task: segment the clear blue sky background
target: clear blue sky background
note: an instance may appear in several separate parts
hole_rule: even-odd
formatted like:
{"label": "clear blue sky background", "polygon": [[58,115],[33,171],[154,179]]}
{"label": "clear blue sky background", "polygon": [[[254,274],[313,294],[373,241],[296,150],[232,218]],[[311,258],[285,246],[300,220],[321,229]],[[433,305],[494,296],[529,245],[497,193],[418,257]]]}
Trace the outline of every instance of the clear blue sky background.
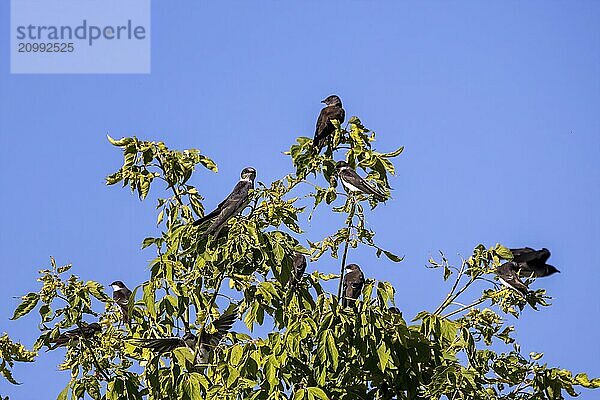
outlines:
{"label": "clear blue sky background", "polygon": [[[397,303],[407,317],[437,305],[445,294],[438,271],[424,269],[428,257],[443,249],[455,263],[477,244],[548,247],[561,274],[535,283],[546,287],[555,300],[552,308],[528,312],[515,323],[524,352],[544,351],[547,363],[600,376],[600,301],[597,294],[600,275],[596,253],[600,237],[600,3],[592,1],[424,2],[403,5],[396,2],[212,2],[153,2],[151,75],[9,75],[8,1],[0,3],[0,176],[2,220],[0,243],[2,274],[0,328],[30,346],[35,338],[37,318],[8,321],[17,301],[11,297],[37,289],[37,270],[48,265],[50,254],[60,263],[74,263],[77,275],[107,284],[118,278],[133,286],[147,278],[146,266],[153,253],[139,251],[141,239],[154,233],[154,201],[141,203],[125,190],[104,186],[104,177],[121,165],[121,154],[106,142],[105,134],[161,139],[174,148],[197,147],[220,163],[219,175],[202,172],[192,180],[207,197],[206,207],[214,206],[231,188],[243,166],[254,165],[262,182],[269,182],[291,171],[289,160],[281,154],[298,135],[311,136],[322,98],[334,92],[342,97],[348,115],[357,115],[379,135],[378,148],[384,150],[407,146],[392,182],[394,199],[368,216],[383,245],[407,257],[401,265],[375,259],[370,251],[353,252],[350,259],[360,263],[368,276],[392,281],[397,287]],[[52,399],[69,379],[68,373],[55,370],[64,352],[42,353],[35,364],[15,368],[16,377],[24,383],[17,388],[0,382],[0,392],[17,399]],[[311,240],[336,229],[339,221],[324,214],[308,228]],[[318,269],[337,271],[337,264],[323,259]],[[580,399],[598,398],[599,393],[585,392]]]}

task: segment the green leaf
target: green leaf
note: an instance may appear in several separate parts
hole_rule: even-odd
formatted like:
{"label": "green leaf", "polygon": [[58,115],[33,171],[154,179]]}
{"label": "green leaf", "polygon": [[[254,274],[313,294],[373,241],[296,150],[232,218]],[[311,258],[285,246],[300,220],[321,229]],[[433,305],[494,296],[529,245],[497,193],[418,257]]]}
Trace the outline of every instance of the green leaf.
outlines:
{"label": "green leaf", "polygon": [[293,400],[300,400],[304,399],[304,398],[306,394],[306,389],[299,389],[294,393]]}
{"label": "green leaf", "polygon": [[399,155],[403,152],[404,148],[404,146],[403,146],[392,152],[386,153],[382,153],[382,156],[387,158],[391,158],[395,157]]}
{"label": "green leaf", "polygon": [[94,281],[89,281],[85,283],[87,288],[90,294],[100,301],[105,302],[111,302],[112,300],[105,294],[103,290],[104,290],[103,286],[99,283]]}
{"label": "green leaf", "polygon": [[57,398],[57,400],[67,400],[68,398],[68,393],[70,388],[70,384],[68,384],[59,394]]}
{"label": "green leaf", "polygon": [[377,349],[377,352],[379,360],[379,369],[383,372],[385,372],[386,367],[390,359],[390,354],[389,350],[386,345],[385,342],[382,342]]}
{"label": "green leaf", "polygon": [[501,258],[505,260],[511,260],[513,259],[513,255],[511,251],[507,248],[499,244],[496,244],[495,251],[498,255]]}
{"label": "green leaf", "polygon": [[586,373],[580,373],[575,376],[574,381],[577,384],[584,387],[592,389],[600,388],[600,378],[595,378],[591,380],[590,381]]}
{"label": "green leaf", "polygon": [[107,134],[107,138],[109,142],[113,145],[118,147],[122,147],[127,145],[133,141],[133,139],[131,138],[122,138],[118,140],[113,139],[110,135]]}
{"label": "green leaf", "polygon": [[186,361],[193,364],[194,360],[194,355],[190,349],[186,347],[180,347],[173,350],[173,354],[174,356],[177,360],[179,364],[179,365],[185,367],[186,365]]}
{"label": "green leaf", "polygon": [[308,387],[307,389],[309,394],[310,394],[319,399],[324,400],[329,400],[329,399],[325,392],[321,389],[317,387]]}
{"label": "green leaf", "polygon": [[277,369],[276,366],[277,362],[274,356],[272,355],[267,358],[264,367],[266,380],[270,385],[272,389],[276,388],[279,384],[276,374]]}
{"label": "green leaf", "polygon": [[69,265],[62,266],[57,268],[57,273],[60,274],[66,272],[70,269],[71,269],[72,265],[73,264],[67,264]]}
{"label": "green leaf", "polygon": [[205,156],[200,156],[200,158],[199,159],[201,164],[208,169],[216,173],[218,172],[218,168],[215,162],[209,158]]}
{"label": "green leaf", "polygon": [[150,283],[147,283],[143,285],[143,301],[147,308],[149,313],[152,317],[156,317],[155,300],[155,294]]}
{"label": "green leaf", "polygon": [[532,360],[538,360],[542,358],[544,354],[542,353],[531,352],[530,355],[529,355]]}
{"label": "green leaf", "polygon": [[29,313],[37,304],[40,298],[38,293],[31,292],[26,295],[22,297],[22,302],[15,310],[11,320],[15,320]]}

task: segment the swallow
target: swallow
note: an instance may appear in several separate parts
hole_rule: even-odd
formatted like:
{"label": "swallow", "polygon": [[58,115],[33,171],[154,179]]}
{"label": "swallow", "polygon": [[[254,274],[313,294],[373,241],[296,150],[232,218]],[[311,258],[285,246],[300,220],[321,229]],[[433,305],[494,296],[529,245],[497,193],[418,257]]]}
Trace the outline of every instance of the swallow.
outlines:
{"label": "swallow", "polygon": [[49,346],[48,350],[52,350],[58,347],[63,347],[67,345],[72,339],[79,338],[89,339],[101,331],[101,327],[99,323],[95,322],[90,324],[84,323],[86,322],[81,322],[81,326],[72,330],[66,331],[61,334],[56,338],[50,340],[51,346]]}
{"label": "swallow", "polygon": [[372,195],[379,201],[386,201],[386,194],[377,188],[371,185],[357,174],[345,161],[337,161],[336,166],[337,172],[342,184],[346,190],[352,193],[359,193],[368,195]]}
{"label": "swallow", "polygon": [[122,321],[129,325],[129,303],[132,292],[126,286],[122,281],[115,281],[110,284],[113,290],[113,299],[121,310],[122,317]]}
{"label": "swallow", "polygon": [[326,105],[321,111],[317,119],[315,132],[313,140],[313,145],[317,150],[318,153],[328,141],[331,134],[335,131],[335,127],[331,121],[336,120],[343,124],[345,117],[345,111],[342,107],[341,99],[336,95],[331,95],[321,101]]}
{"label": "swallow", "polygon": [[292,269],[290,277],[288,281],[288,287],[294,288],[297,284],[302,278],[307,266],[307,261],[305,256],[301,252],[294,252]]}
{"label": "swallow", "polygon": [[198,342],[200,346],[195,363],[199,364],[208,362],[209,356],[213,350],[217,347],[227,333],[231,328],[238,315],[237,308],[229,312],[225,313],[211,323],[217,331],[212,333],[203,332],[199,342],[197,336],[190,332],[185,333],[183,337],[172,337],[148,339],[132,339],[131,341],[134,345],[152,350],[155,353],[163,355],[181,347],[187,347],[194,353]]}
{"label": "swallow", "polygon": [[510,250],[513,255],[513,260],[517,267],[515,270],[520,276],[527,277],[544,277],[561,272],[553,266],[546,263],[551,254],[549,250],[545,248],[539,250],[535,250],[526,246],[525,248],[511,249]]}
{"label": "swallow", "polygon": [[515,270],[517,264],[511,261],[503,264],[497,268],[496,273],[501,283],[510,288],[520,293],[524,298],[529,291],[527,286],[521,281],[518,274]]}
{"label": "swallow", "polygon": [[226,224],[228,220],[243,211],[249,202],[249,191],[254,188],[254,180],[256,176],[256,170],[251,167],[247,167],[242,170],[239,181],[227,198],[218,205],[216,209],[193,223],[194,226],[199,226],[206,223],[209,224],[207,229],[203,232],[203,236],[207,236],[213,234],[217,238],[221,230]]}
{"label": "swallow", "polygon": [[364,275],[359,266],[355,264],[350,264],[346,266],[345,275],[343,280],[342,307],[353,306],[355,303],[355,301],[360,295],[365,282]]}

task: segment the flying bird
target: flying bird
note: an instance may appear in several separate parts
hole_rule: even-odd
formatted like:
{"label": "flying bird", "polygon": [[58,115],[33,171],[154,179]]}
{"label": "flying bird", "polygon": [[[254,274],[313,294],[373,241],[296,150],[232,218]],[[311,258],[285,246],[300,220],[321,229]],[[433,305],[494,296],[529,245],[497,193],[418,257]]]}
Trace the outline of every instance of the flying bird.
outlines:
{"label": "flying bird", "polygon": [[327,142],[331,134],[335,131],[335,127],[331,122],[331,120],[337,120],[341,123],[343,123],[345,118],[345,111],[342,107],[341,99],[336,95],[331,95],[322,101],[326,106],[321,111],[317,120],[315,132],[313,140],[313,145],[317,150],[318,153]]}
{"label": "flying bird", "polygon": [[242,170],[239,181],[227,198],[218,205],[216,209],[193,223],[194,226],[199,226],[205,223],[211,223],[203,233],[204,237],[213,234],[218,237],[221,230],[226,224],[229,219],[238,214],[248,205],[249,199],[249,191],[254,188],[254,180],[256,176],[256,170],[252,167],[247,167]]}
{"label": "flying bird", "polygon": [[365,281],[364,275],[359,266],[355,264],[350,264],[346,266],[346,273],[343,280],[342,306],[345,307],[354,305],[356,300],[359,296],[361,292],[364,285]]}
{"label": "flying bird", "polygon": [[110,284],[113,290],[113,299],[120,308],[122,316],[122,321],[129,325],[129,303],[130,297],[132,293],[126,286],[122,281],[115,281]]}
{"label": "flying bird", "polygon": [[527,286],[521,281],[518,274],[515,269],[518,265],[514,262],[510,261],[501,265],[497,268],[496,273],[500,281],[506,286],[518,292],[525,297],[529,291]]}
{"label": "flying bird", "polygon": [[[238,315],[237,308],[229,312],[225,313],[211,323],[217,331],[214,333],[203,332],[200,341],[200,348],[195,363],[199,364],[208,362],[209,356],[213,349],[217,347],[223,338],[231,328]],[[132,343],[140,347],[151,349],[154,353],[165,354],[181,347],[186,347],[195,352],[198,341],[198,337],[190,332],[188,332],[182,337],[172,337],[148,339],[133,339]]]}
{"label": "flying bird", "polygon": [[515,270],[520,276],[529,277],[545,277],[561,271],[553,266],[546,263],[551,254],[549,250],[545,248],[539,250],[535,250],[526,246],[525,248],[511,249],[510,250],[513,255],[513,260],[517,267]]}
{"label": "flying bird", "polygon": [[301,252],[294,252],[292,269],[290,277],[288,281],[288,287],[294,288],[301,279],[306,269],[307,265],[307,261],[305,256]]}
{"label": "flying bird", "polygon": [[336,168],[342,184],[347,191],[354,193],[371,194],[379,201],[385,201],[386,197],[385,193],[370,184],[362,178],[344,161],[338,161],[336,164]]}
{"label": "flying bird", "polygon": [[89,324],[82,322],[80,327],[64,332],[54,339],[50,339],[51,346],[49,346],[48,350],[52,350],[58,347],[62,347],[67,345],[72,339],[79,338],[89,339],[99,332],[101,332],[101,328],[100,324],[96,322]]}

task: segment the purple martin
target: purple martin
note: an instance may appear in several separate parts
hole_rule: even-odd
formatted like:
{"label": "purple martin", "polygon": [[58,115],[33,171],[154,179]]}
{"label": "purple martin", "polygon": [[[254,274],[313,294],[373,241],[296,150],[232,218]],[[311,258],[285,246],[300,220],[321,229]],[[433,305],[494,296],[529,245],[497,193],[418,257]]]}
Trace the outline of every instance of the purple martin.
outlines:
{"label": "purple martin", "polygon": [[[196,364],[199,364],[208,362],[209,356],[213,350],[217,347],[227,333],[231,328],[238,315],[237,308],[230,312],[226,312],[211,323],[217,331],[212,333],[203,332],[200,342],[200,348],[196,360]],[[172,337],[148,339],[132,339],[132,343],[137,346],[149,349],[158,354],[165,354],[181,347],[187,347],[193,352],[196,348],[198,341],[198,337],[191,332],[187,332],[183,337]]]}
{"label": "purple martin", "polygon": [[89,324],[82,322],[80,327],[64,332],[54,339],[50,339],[51,346],[49,346],[48,350],[52,350],[58,347],[62,347],[67,345],[72,339],[79,338],[89,339],[98,333],[101,332],[101,328],[100,324],[96,322]]}
{"label": "purple martin", "polygon": [[337,172],[342,184],[347,191],[353,193],[360,193],[368,195],[372,195],[379,201],[386,201],[386,194],[363,179],[344,161],[337,161],[336,166]]}
{"label": "purple martin", "polygon": [[520,279],[518,274],[514,268],[517,268],[517,264],[511,261],[503,264],[496,269],[496,273],[501,283],[510,288],[519,292],[525,298],[528,292],[528,287]]}
{"label": "purple martin", "polygon": [[331,120],[338,120],[340,124],[344,122],[345,116],[345,111],[342,107],[341,99],[336,95],[331,95],[322,101],[326,106],[321,111],[317,120],[315,132],[313,140],[313,145],[317,150],[318,153],[325,145],[328,141],[331,134],[335,131],[335,127],[331,122]]}
{"label": "purple martin", "polygon": [[254,188],[254,180],[256,176],[256,170],[251,167],[247,167],[242,170],[239,181],[227,198],[218,205],[216,209],[193,223],[194,226],[199,226],[205,224],[209,224],[203,233],[204,237],[213,234],[217,238],[221,230],[226,224],[228,220],[241,212],[248,205],[249,199],[249,191]]}
{"label": "purple martin", "polygon": [[113,290],[113,299],[121,310],[122,317],[122,321],[129,325],[129,303],[132,292],[126,286],[122,281],[115,281],[110,284]]}
{"label": "purple martin", "polygon": [[365,282],[364,275],[359,266],[355,264],[350,264],[346,266],[346,273],[343,280],[342,303],[342,307],[353,306],[355,303],[355,301],[360,295]]}
{"label": "purple martin", "polygon": [[545,248],[539,250],[535,250],[526,246],[525,248],[511,249],[510,250],[513,255],[513,260],[516,265],[515,271],[521,276],[526,277],[545,277],[561,271],[553,266],[546,263],[551,254],[549,250]]}

